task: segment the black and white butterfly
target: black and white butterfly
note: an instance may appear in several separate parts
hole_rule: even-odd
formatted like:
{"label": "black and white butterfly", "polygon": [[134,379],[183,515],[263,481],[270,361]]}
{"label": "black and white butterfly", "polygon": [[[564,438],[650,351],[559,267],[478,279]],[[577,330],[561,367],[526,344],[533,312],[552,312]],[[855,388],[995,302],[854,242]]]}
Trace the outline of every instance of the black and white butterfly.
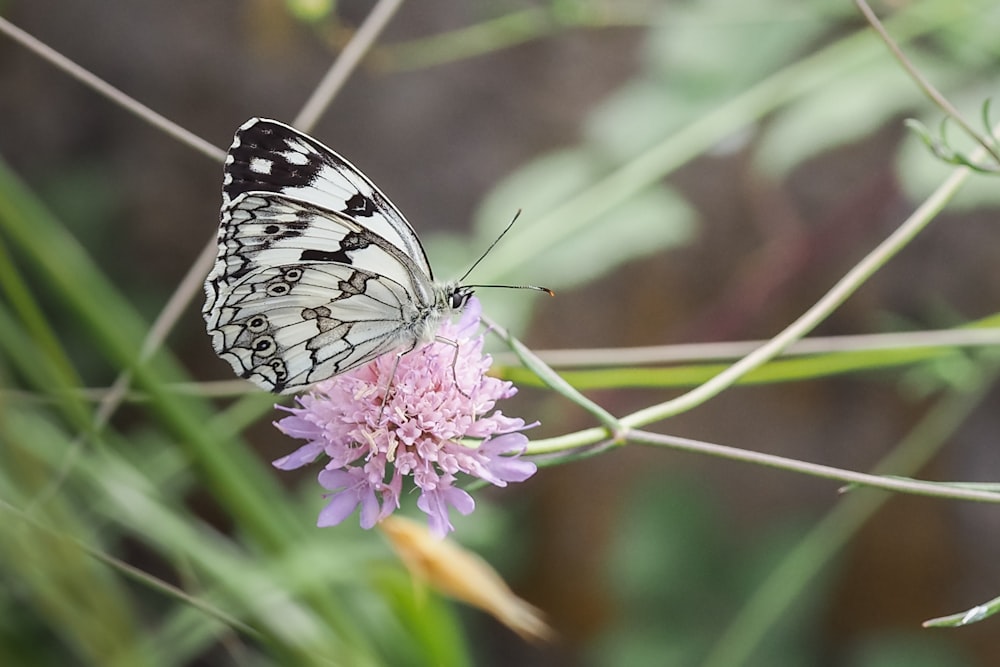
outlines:
{"label": "black and white butterfly", "polygon": [[216,353],[232,365],[236,374],[272,392],[292,392],[357,367],[391,351],[407,352],[433,339],[441,320],[464,306],[473,290],[456,282],[435,282],[425,253],[411,225],[377,187],[347,160],[316,140],[278,121],[252,118],[237,130],[225,162],[218,258],[205,283],[207,299],[202,312]]}

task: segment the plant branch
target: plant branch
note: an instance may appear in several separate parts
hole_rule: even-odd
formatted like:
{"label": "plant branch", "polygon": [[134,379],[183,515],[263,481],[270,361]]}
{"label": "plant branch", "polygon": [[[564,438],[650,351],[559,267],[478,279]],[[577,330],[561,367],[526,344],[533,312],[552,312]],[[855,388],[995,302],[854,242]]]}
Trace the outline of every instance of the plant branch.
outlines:
{"label": "plant branch", "polygon": [[359,64],[361,59],[370,49],[378,36],[401,5],[403,0],[380,0],[371,10],[365,20],[340,54],[298,114],[292,124],[303,131],[311,130],[343,85]]}
{"label": "plant branch", "polygon": [[13,39],[26,48],[108,99],[188,146],[221,163],[225,155],[223,151],[177,124],[169,120],[103,80],[11,23],[0,16],[0,31]]}
{"label": "plant branch", "polygon": [[592,414],[606,427],[613,441],[622,442],[620,435],[622,427],[618,419],[600,405],[589,399],[573,387],[505,329],[484,315],[482,318],[493,332],[508,344],[524,365],[536,374],[547,386]]}
{"label": "plant branch", "polygon": [[675,436],[660,434],[642,430],[628,429],[625,434],[629,441],[644,444],[711,455],[715,457],[747,462],[774,468],[842,482],[852,485],[857,485],[917,495],[992,503],[1000,503],[1000,493],[992,492],[958,485],[954,486],[935,482],[927,482],[905,478],[864,473],[758,452]]}
{"label": "plant branch", "polygon": [[[641,366],[680,362],[724,361],[737,359],[766,344],[766,340],[660,345],[613,348],[590,348],[534,350],[534,354],[547,365],[554,368]],[[776,356],[783,358],[809,355],[909,349],[988,347],[1000,345],[1000,328],[967,328],[803,338],[791,344]],[[518,362],[517,354],[499,351],[492,356],[499,365],[512,366]]]}
{"label": "plant branch", "polygon": [[924,94],[950,117],[991,156],[996,163],[1000,165],[1000,156],[995,147],[995,141],[976,131],[964,118],[961,114],[930,82],[911,62],[892,38],[865,0],[855,0],[856,5],[865,18],[888,48],[892,54]]}
{"label": "plant branch", "polygon": [[772,359],[793,343],[806,335],[825,319],[928,225],[963,184],[971,172],[966,166],[954,169],[950,177],[889,236],[856,265],[805,313],[769,341],[700,386],[674,399],[636,412],[622,419],[625,425],[632,427],[648,424],[688,410],[701,404],[719,394],[741,377]]}

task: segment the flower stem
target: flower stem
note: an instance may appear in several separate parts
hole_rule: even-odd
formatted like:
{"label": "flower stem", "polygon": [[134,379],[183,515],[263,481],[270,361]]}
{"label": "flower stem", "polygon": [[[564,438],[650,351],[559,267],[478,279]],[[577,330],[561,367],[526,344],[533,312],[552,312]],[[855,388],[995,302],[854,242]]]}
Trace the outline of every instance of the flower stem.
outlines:
{"label": "flower stem", "polygon": [[[610,436],[616,442],[623,442],[621,435],[623,430],[622,423],[613,415],[598,404],[586,397],[571,385],[522,343],[514,337],[505,329],[484,315],[482,319],[496,335],[506,342],[526,367],[536,374],[546,385],[596,417],[607,428],[597,430],[604,437]],[[534,447],[530,447],[533,453]]]}

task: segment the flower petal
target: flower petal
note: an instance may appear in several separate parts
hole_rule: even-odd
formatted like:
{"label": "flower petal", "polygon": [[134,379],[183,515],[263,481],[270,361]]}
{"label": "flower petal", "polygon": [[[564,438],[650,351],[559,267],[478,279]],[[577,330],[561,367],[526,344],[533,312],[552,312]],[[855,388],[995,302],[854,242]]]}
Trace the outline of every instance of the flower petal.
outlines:
{"label": "flower petal", "polygon": [[521,482],[532,476],[537,470],[537,466],[533,462],[522,460],[518,457],[526,450],[528,439],[522,433],[509,433],[484,441],[476,451],[479,466],[474,474],[495,485],[503,487],[509,482]]}
{"label": "flower petal", "polygon": [[352,489],[348,489],[337,493],[331,494],[329,502],[321,511],[318,516],[317,523],[317,527],[328,527],[336,525],[340,523],[346,518],[351,515],[361,500],[356,491]]}
{"label": "flower petal", "polygon": [[359,489],[360,501],[361,505],[360,522],[361,527],[367,530],[375,526],[380,517],[382,508],[380,506],[374,490],[370,485],[365,489]]}
{"label": "flower petal", "polygon": [[435,536],[442,538],[454,529],[448,515],[448,504],[454,506],[461,514],[466,515],[472,512],[476,506],[472,497],[466,491],[451,486],[450,481],[432,490],[424,490],[418,499],[416,506],[428,515],[428,524],[431,531]]}
{"label": "flower petal", "polygon": [[[281,432],[294,438],[312,440],[322,436],[322,429],[314,422],[303,418],[293,413],[292,416],[285,417],[280,420],[273,423]],[[297,410],[293,408],[286,408],[283,406],[276,406],[289,411],[305,412],[303,410]]]}
{"label": "flower petal", "polygon": [[322,443],[314,441],[302,446],[293,453],[272,461],[272,465],[277,468],[284,470],[293,470],[308,464],[315,460],[324,451],[324,447]]}

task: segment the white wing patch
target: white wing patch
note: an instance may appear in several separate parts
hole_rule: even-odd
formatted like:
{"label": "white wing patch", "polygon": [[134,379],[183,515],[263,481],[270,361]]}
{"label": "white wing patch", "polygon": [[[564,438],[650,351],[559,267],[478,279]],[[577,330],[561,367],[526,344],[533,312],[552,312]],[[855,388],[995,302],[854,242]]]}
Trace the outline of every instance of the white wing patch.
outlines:
{"label": "white wing patch", "polygon": [[339,155],[311,138],[275,121],[252,119],[239,128],[227,157],[224,173],[218,259],[205,284],[207,298],[203,313],[215,350],[242,377],[274,392],[291,392],[359,366],[393,350],[403,354],[432,337],[441,318],[464,306],[472,290],[434,281],[422,247],[406,219],[370,181]]}
{"label": "white wing patch", "polygon": [[273,161],[262,158],[253,158],[250,162],[249,166],[250,170],[258,174],[265,175],[270,175],[273,165]]}

